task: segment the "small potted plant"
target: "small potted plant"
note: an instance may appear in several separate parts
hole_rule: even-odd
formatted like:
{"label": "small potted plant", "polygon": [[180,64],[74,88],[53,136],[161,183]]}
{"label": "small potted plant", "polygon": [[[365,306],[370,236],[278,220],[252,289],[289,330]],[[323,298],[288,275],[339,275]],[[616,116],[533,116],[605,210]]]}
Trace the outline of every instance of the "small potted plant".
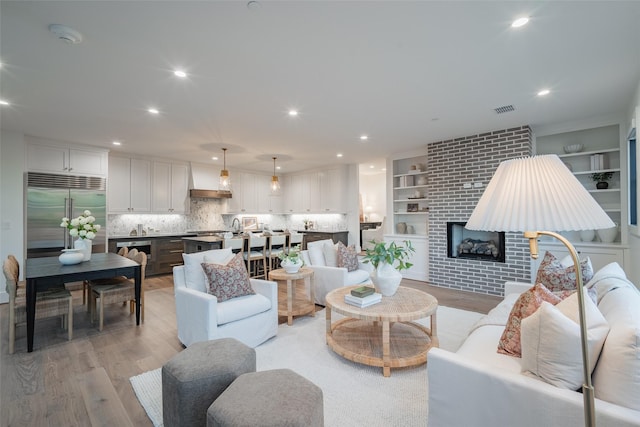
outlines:
{"label": "small potted plant", "polygon": [[608,187],[608,181],[612,178],[613,174],[613,172],[599,172],[597,173],[592,173],[590,176],[592,180],[596,182],[596,188],[599,189],[607,189]]}
{"label": "small potted plant", "polygon": [[282,251],[278,256],[281,262],[280,264],[286,273],[290,274],[297,273],[304,263],[301,257],[300,258],[299,250],[295,248],[291,248],[288,252]]}
{"label": "small potted plant", "polygon": [[393,296],[397,290],[402,279],[401,270],[410,268],[413,264],[407,261],[415,251],[410,240],[405,240],[404,246],[400,246],[393,242],[388,243],[371,241],[374,245],[374,249],[367,249],[364,258],[364,263],[371,263],[375,270],[371,274],[371,278],[375,286],[376,290],[384,296]]}

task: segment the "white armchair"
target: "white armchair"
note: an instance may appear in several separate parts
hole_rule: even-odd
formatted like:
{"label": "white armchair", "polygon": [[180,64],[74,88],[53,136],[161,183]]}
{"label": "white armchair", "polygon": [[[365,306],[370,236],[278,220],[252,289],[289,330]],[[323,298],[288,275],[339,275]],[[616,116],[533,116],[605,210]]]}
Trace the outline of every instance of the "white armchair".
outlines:
{"label": "white armchair", "polygon": [[302,258],[306,266],[310,267],[314,271],[315,299],[316,304],[326,306],[326,295],[331,291],[340,287],[361,284],[371,284],[370,274],[373,270],[372,265],[363,263],[359,260],[357,269],[353,271],[349,271],[343,267],[337,267],[337,259],[336,248],[331,239],[307,243],[308,250],[301,251]]}
{"label": "white armchair", "polygon": [[219,303],[216,297],[208,293],[205,275],[200,264],[204,262],[226,263],[231,255],[231,249],[222,249],[182,255],[186,265],[173,267],[173,272],[178,338],[186,347],[195,342],[230,337],[234,338],[251,347],[255,347],[277,334],[278,320],[277,283],[258,279],[250,279],[252,287],[257,294],[238,297]]}
{"label": "white armchair", "polygon": [[370,241],[380,242],[384,241],[383,233],[384,233],[385,218],[383,218],[381,225],[374,229],[362,230],[362,249],[364,250],[369,249],[373,249],[373,245]]}

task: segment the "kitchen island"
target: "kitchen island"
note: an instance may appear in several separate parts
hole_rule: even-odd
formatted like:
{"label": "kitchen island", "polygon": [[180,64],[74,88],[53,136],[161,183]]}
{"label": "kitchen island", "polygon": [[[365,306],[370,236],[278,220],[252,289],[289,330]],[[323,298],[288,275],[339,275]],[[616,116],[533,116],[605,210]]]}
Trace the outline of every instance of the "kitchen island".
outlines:
{"label": "kitchen island", "polygon": [[197,236],[193,237],[182,237],[183,247],[184,253],[192,253],[206,251],[214,249],[221,249],[223,245],[224,239],[218,236]]}

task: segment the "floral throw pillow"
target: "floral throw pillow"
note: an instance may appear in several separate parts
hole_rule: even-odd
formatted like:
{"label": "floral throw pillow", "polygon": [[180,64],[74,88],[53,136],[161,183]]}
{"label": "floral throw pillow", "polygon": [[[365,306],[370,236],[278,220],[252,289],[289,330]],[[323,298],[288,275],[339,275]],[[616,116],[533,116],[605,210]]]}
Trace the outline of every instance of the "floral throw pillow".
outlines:
{"label": "floral throw pillow", "polygon": [[[573,264],[566,267],[551,253],[547,251],[538,269],[535,283],[540,283],[547,287],[550,291],[576,290],[576,280],[575,267]],[[580,264],[584,285],[593,277],[594,273],[592,265],[589,256],[585,259],[581,260]]]}
{"label": "floral throw pillow", "polygon": [[563,299],[561,296],[555,294],[549,290],[542,284],[537,284],[520,295],[518,299],[515,303],[511,311],[505,328],[498,344],[498,353],[505,354],[516,357],[521,357],[521,321],[532,314],[539,308],[543,301],[545,301],[555,305]]}
{"label": "floral throw pillow", "polygon": [[347,268],[347,271],[354,271],[358,269],[358,262],[357,253],[354,245],[346,246],[341,242],[338,242],[337,249],[337,266],[340,267]]}
{"label": "floral throw pillow", "polygon": [[236,297],[256,294],[252,288],[247,270],[242,257],[240,254],[236,254],[226,265],[222,265],[213,263],[201,263],[202,267],[209,281],[209,293],[217,297],[219,303]]}

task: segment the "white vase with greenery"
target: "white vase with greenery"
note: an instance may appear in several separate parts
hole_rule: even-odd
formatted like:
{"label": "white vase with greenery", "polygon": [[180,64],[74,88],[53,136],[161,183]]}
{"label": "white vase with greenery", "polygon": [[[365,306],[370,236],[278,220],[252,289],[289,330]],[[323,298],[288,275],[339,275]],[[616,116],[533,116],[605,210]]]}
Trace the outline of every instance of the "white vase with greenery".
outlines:
{"label": "white vase with greenery", "polygon": [[290,274],[294,274],[298,272],[300,268],[304,265],[304,263],[299,254],[298,250],[294,248],[286,252],[281,252],[278,256],[281,261],[280,265],[284,269],[286,273]]}
{"label": "white vase with greenery", "polygon": [[384,296],[391,296],[395,294],[399,286],[402,279],[401,270],[410,268],[413,264],[407,261],[414,252],[411,241],[404,241],[404,246],[398,246],[395,242],[387,243],[383,242],[375,243],[374,249],[367,249],[364,258],[364,263],[371,263],[375,269],[371,274],[371,278],[374,284],[376,291]]}

